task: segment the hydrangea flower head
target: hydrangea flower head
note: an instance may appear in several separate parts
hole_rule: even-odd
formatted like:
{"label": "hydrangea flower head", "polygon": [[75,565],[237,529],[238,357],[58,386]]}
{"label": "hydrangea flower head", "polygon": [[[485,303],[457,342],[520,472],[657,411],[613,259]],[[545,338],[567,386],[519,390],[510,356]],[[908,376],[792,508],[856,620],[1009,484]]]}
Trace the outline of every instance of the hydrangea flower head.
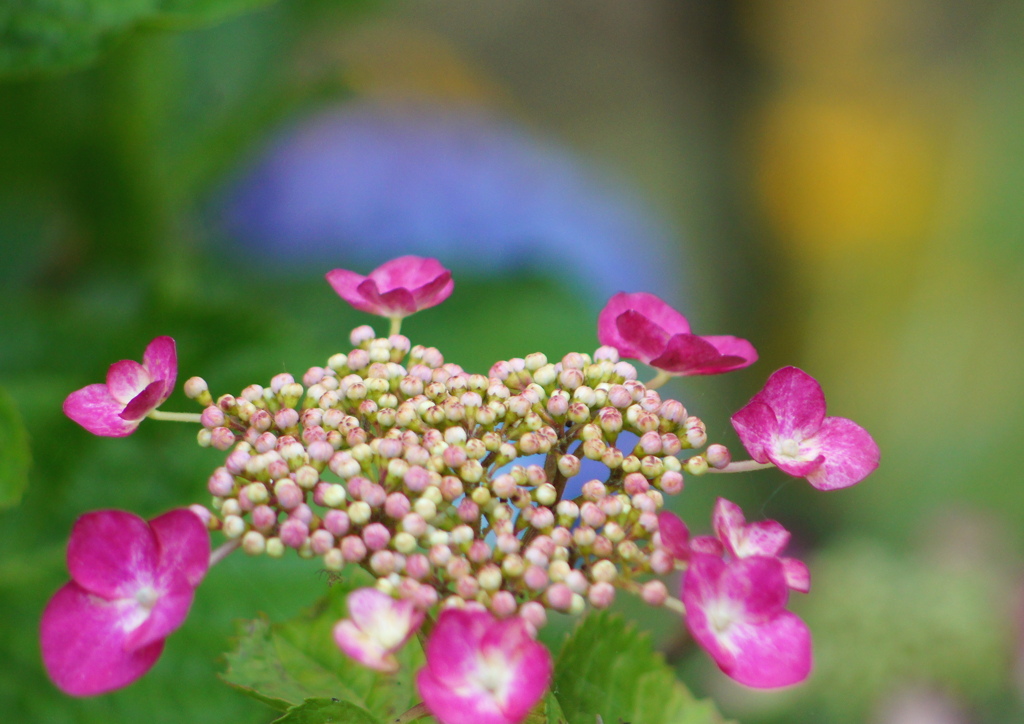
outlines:
{"label": "hydrangea flower head", "polygon": [[532,637],[526,621],[518,616],[500,620],[488,612],[479,610],[447,609],[442,612],[426,646],[427,665],[417,674],[417,688],[430,712],[443,724],[517,724],[525,719],[530,710],[542,697],[551,680],[552,662],[548,650]]}
{"label": "hydrangea flower head", "polygon": [[598,336],[601,344],[615,347],[622,356],[639,360],[665,372],[675,375],[697,375],[718,374],[752,365],[757,359],[756,351],[749,341],[731,336],[701,336],[693,334],[686,318],[655,295],[642,293],[620,293],[613,296],[599,315]]}
{"label": "hydrangea flower head", "polygon": [[794,614],[785,610],[788,592],[783,565],[777,558],[754,556],[727,562],[715,556],[694,553],[683,582],[682,597],[687,612],[686,623],[695,640],[708,652],[722,671],[739,683],[756,688],[773,688],[799,683],[809,675],[812,662],[810,633],[805,623]]}
{"label": "hydrangea flower head", "polygon": [[398,670],[399,665],[394,653],[400,649],[419,628],[424,619],[424,613],[407,600],[398,600],[374,588],[364,588],[351,592],[346,599],[350,618],[339,621],[334,628],[335,641],[344,652],[365,666],[380,671],[393,672]]}
{"label": "hydrangea flower head", "polygon": [[148,522],[128,512],[112,510],[84,514],[74,525],[66,557],[72,580],[56,592],[44,611],[41,624],[41,646],[44,665],[56,685],[66,693],[77,696],[97,695],[126,686],[150,670],[163,650],[165,638],[182,624],[191,605],[195,591],[209,567],[209,533],[200,518],[189,509],[175,509]]}
{"label": "hydrangea flower head", "polygon": [[64,413],[87,430],[99,436],[122,437],[131,434],[145,417],[163,403],[173,391],[177,373],[177,359],[174,339],[166,336],[156,337],[147,347],[141,364],[132,360],[124,360],[114,363],[108,370],[106,383],[89,385],[70,394],[63,404]]}
{"label": "hydrangea flower head", "polygon": [[838,417],[827,417],[825,397],[818,382],[805,372],[795,367],[785,367],[772,374],[761,391],[731,417],[733,426],[751,457],[761,463],[771,462],[783,471],[796,477],[805,477],[812,486],[821,490],[833,490],[857,484],[878,467],[880,454],[877,444],[864,429],[849,419]]}
{"label": "hydrangea flower head", "polygon": [[365,276],[343,269],[336,269],[327,273],[326,278],[336,293],[358,310],[385,317],[399,319],[443,302],[452,293],[454,285],[450,272],[435,259],[409,255],[390,260]]}

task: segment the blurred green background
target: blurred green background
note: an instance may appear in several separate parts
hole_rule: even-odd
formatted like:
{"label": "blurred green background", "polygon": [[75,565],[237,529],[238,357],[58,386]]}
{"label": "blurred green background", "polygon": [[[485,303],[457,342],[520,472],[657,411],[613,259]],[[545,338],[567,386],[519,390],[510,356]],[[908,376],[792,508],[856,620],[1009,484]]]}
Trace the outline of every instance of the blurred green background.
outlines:
{"label": "blurred green background", "polygon": [[[16,413],[27,431],[32,463],[22,500],[0,512],[0,712],[11,722],[268,722],[274,714],[215,680],[236,621],[262,611],[279,621],[309,605],[326,585],[314,562],[228,559],[202,584],[192,613],[151,673],[123,692],[89,700],[68,699],[49,683],[41,666],[35,632],[44,603],[66,577],[62,553],[72,521],[85,510],[117,506],[146,516],[206,498],[205,481],[219,454],[198,448],[187,425],[146,423],[129,439],[93,438],[61,415],[68,392],[101,379],[111,361],[138,358],[151,337],[169,333],[178,343],[181,379],[200,373],[216,393],[233,392],[285,370],[298,374],[346,347],[348,329],[369,320],[337,300],[321,276],[334,267],[367,270],[407,250],[433,254],[457,270],[456,291],[448,303],[408,320],[402,331],[473,371],[538,349],[552,357],[596,346],[596,311],[611,292],[647,289],[677,301],[698,332],[735,334],[752,340],[763,356],[757,366],[728,376],[675,381],[667,389],[707,421],[710,439],[738,446],[727,420],[778,366],[795,363],[822,381],[832,414],[853,418],[873,433],[883,451],[880,470],[856,488],[823,495],[778,473],[693,479],[674,505],[699,532],[717,494],[741,502],[749,519],[775,518],[794,530],[793,549],[812,565],[813,592],[792,604],[814,630],[817,668],[806,686],[770,695],[731,685],[663,613],[625,606],[657,635],[691,689],[714,696],[727,714],[747,722],[1004,722],[1024,720],[1021,643],[1024,483],[1014,464],[1024,429],[1024,5],[1014,1],[834,0],[621,3],[615,0],[366,2],[214,0],[22,2],[0,8],[0,391],[1,474],[17,481],[23,453]],[[334,174],[309,162],[346,143],[350,109],[370,109],[369,130]],[[375,109],[407,106],[435,108],[427,135],[418,115],[374,126]],[[301,136],[304,122],[338,113],[318,135]],[[193,410],[179,390],[163,409]],[[413,183],[426,167],[439,181]]]}

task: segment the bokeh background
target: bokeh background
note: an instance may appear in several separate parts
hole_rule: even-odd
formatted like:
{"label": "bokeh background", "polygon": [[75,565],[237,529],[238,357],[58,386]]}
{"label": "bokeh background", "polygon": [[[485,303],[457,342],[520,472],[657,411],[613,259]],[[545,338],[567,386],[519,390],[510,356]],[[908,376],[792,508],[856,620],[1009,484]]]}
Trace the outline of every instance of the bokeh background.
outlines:
{"label": "bokeh background", "polygon": [[[709,509],[719,494],[742,503],[750,518],[778,518],[794,531],[793,548],[812,565],[813,593],[792,603],[815,631],[816,669],[806,686],[769,695],[733,687],[688,640],[672,617],[627,603],[623,608],[652,631],[689,686],[743,722],[995,723],[1024,720],[1022,653],[1024,481],[1018,467],[1024,421],[1024,5],[1014,0],[809,0],[694,2],[431,0],[399,2],[200,0],[143,3],[85,0],[77,5],[26,1],[0,9],[0,381],[7,470],[18,472],[19,416],[28,432],[32,463],[22,500],[0,512],[0,710],[9,722],[268,722],[274,714],[216,680],[236,621],[260,613],[281,621],[310,604],[326,585],[313,562],[228,559],[204,582],[191,615],[151,674],[126,690],[92,700],[71,700],[52,687],[41,667],[36,634],[41,608],[66,576],[62,554],[71,523],[85,510],[118,506],[146,516],[205,498],[205,481],[219,454],[196,447],[187,425],[146,423],[127,440],[93,438],[60,414],[65,394],[100,379],[111,361],[138,357],[151,337],[168,333],[178,341],[181,379],[200,373],[218,394],[317,364],[346,346],[348,329],[371,320],[340,303],[322,277],[332,267],[367,270],[402,252],[436,256],[456,271],[456,292],[446,304],[408,320],[403,331],[469,369],[484,371],[495,360],[542,350],[551,358],[596,347],[596,312],[614,291],[653,291],[682,308],[698,332],[735,334],[752,340],[763,356],[757,366],[725,376],[675,381],[667,388],[707,421],[711,439],[738,446],[727,420],[780,365],[797,364],[822,381],[832,413],[854,419],[874,434],[882,449],[881,469],[854,489],[823,494],[779,473],[693,479],[675,505],[694,529],[707,531]],[[193,410],[179,390],[163,409]]]}

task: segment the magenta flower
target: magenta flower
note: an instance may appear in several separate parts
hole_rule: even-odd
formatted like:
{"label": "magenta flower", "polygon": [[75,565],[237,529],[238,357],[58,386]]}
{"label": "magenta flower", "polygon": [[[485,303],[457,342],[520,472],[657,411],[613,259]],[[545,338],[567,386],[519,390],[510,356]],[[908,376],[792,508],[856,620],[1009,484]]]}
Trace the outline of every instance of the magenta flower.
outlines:
{"label": "magenta flower", "polygon": [[336,643],[343,652],[365,666],[384,672],[396,672],[400,666],[394,655],[420,627],[424,619],[424,613],[407,600],[397,600],[375,588],[364,588],[351,592],[346,599],[350,619],[344,619],[335,624],[334,635]]}
{"label": "magenta flower", "polygon": [[145,350],[142,364],[131,360],[123,360],[115,363],[109,368],[105,384],[93,384],[71,393],[64,402],[63,409],[67,416],[95,435],[118,437],[130,435],[143,419],[169,397],[174,388],[177,371],[177,360],[174,340],[166,336],[154,338]]}
{"label": "magenta flower", "polygon": [[552,672],[551,656],[545,647],[534,640],[525,621],[517,616],[499,621],[486,611],[447,609],[442,612],[426,646],[426,666],[417,674],[417,687],[428,709],[443,724],[517,724],[525,719],[532,707],[540,700],[550,683]]}
{"label": "magenta flower", "polygon": [[878,447],[870,435],[856,423],[842,417],[826,417],[826,402],[820,386],[814,378],[796,367],[785,367],[772,374],[761,391],[754,396],[748,404],[733,415],[731,421],[743,444],[753,459],[760,463],[773,463],[781,470],[796,477],[805,477],[812,486],[821,490],[834,490],[856,484],[877,468],[880,455]]}
{"label": "magenta flower", "polygon": [[44,665],[55,684],[66,693],[76,696],[98,695],[126,686],[150,670],[162,651],[165,638],[182,624],[191,605],[194,591],[208,570],[210,553],[209,533],[200,518],[188,509],[175,509],[148,522],[128,512],[112,510],[89,513],[78,519],[72,531],[66,557],[72,580],[56,592],[43,613],[41,625],[41,646]]}
{"label": "magenta flower", "polygon": [[812,660],[810,631],[802,620],[785,609],[788,593],[783,566],[777,558],[754,556],[727,562],[714,556],[694,554],[683,580],[682,599],[686,609],[686,623],[695,640],[708,652],[722,671],[741,684],[758,688],[773,688],[799,683],[809,675]]}
{"label": "magenta flower", "polygon": [[757,352],[747,340],[731,336],[700,336],[692,334],[687,319],[655,295],[642,293],[619,293],[613,296],[599,315],[598,336],[601,344],[615,347],[623,357],[635,359],[674,375],[697,375],[718,374],[752,365],[757,359]]}
{"label": "magenta flower", "polygon": [[716,534],[729,555],[735,558],[744,558],[754,556],[777,557],[782,564],[787,584],[791,589],[806,593],[810,588],[810,576],[806,565],[797,559],[778,556],[790,541],[790,534],[778,521],[770,520],[746,524],[745,518],[739,506],[723,498],[718,497],[713,514],[713,524]]}
{"label": "magenta flower", "polygon": [[669,553],[674,559],[687,562],[692,554],[701,553],[719,556],[724,555],[724,548],[722,544],[717,538],[710,536],[702,536],[690,537],[689,530],[684,521],[677,515],[670,511],[663,511],[658,514],[658,530],[662,549]]}
{"label": "magenta flower", "polygon": [[454,285],[450,273],[437,259],[414,256],[403,256],[387,262],[365,276],[343,269],[336,269],[327,273],[326,278],[338,295],[358,310],[394,319],[399,319],[442,302],[452,293]]}

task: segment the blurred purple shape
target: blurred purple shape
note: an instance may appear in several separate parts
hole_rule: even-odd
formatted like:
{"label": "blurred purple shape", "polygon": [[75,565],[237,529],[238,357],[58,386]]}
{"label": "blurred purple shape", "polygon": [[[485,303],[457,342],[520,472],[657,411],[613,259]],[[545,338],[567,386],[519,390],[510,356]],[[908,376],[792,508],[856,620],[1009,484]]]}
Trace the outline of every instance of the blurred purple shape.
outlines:
{"label": "blurred purple shape", "polygon": [[618,291],[644,289],[678,300],[682,270],[679,245],[662,221],[627,191],[560,146],[536,138],[519,127],[478,108],[442,108],[422,103],[390,104],[356,101],[316,115],[286,130],[227,193],[223,219],[229,235],[248,248],[257,248],[276,261],[371,267],[403,253],[435,256],[451,267],[486,274],[526,271],[565,278],[593,292],[597,302]]}

